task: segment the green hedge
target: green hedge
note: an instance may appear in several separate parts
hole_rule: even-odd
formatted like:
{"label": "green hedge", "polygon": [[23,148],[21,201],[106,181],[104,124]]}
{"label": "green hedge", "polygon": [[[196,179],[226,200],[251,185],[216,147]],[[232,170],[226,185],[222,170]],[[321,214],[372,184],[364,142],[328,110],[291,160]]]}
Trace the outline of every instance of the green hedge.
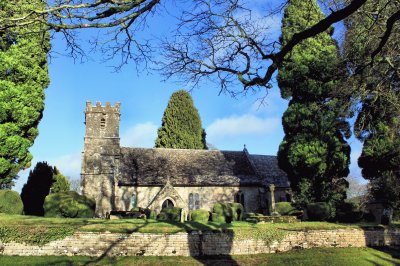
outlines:
{"label": "green hedge", "polygon": [[290,202],[279,202],[275,204],[275,211],[279,213],[279,214],[284,216],[289,215],[293,215],[291,214],[298,211],[292,206]]}
{"label": "green hedge", "polygon": [[243,219],[244,211],[244,210],[243,206],[239,203],[216,203],[213,207],[213,211],[211,211],[217,215],[221,215],[225,217],[225,222],[229,223],[232,221],[239,221]]}
{"label": "green hedge", "polygon": [[363,217],[363,213],[359,208],[358,204],[356,204],[352,202],[345,202],[341,204],[337,210],[336,217],[336,218],[338,222],[347,223],[356,223],[361,221]]}
{"label": "green hedge", "polygon": [[174,207],[169,207],[171,208],[166,208],[162,210],[158,216],[157,220],[164,220],[171,221],[180,222],[182,208]]}
{"label": "green hedge", "polygon": [[73,191],[68,192],[64,192],[51,194],[45,198],[44,207],[46,217],[54,217],[77,218],[90,218],[94,217],[95,213],[95,200],[88,198]]}
{"label": "green hedge", "polygon": [[190,219],[191,221],[200,222],[205,222],[209,221],[210,215],[209,211],[201,209],[197,209],[199,210],[194,210],[190,211],[189,216],[190,214]]}
{"label": "green hedge", "polygon": [[211,218],[212,222],[219,223],[223,223],[227,222],[225,220],[225,216],[221,214],[215,213],[213,213],[215,212],[211,213]]}
{"label": "green hedge", "polygon": [[315,203],[311,203],[307,205],[307,211],[308,219],[312,221],[324,221],[328,220],[333,217],[332,212],[331,206],[328,204],[324,202],[317,202]]}
{"label": "green hedge", "polygon": [[3,190],[0,190],[0,213],[13,214],[22,214],[23,212],[23,203],[20,196],[18,192],[7,189]]}
{"label": "green hedge", "polygon": [[131,209],[132,212],[140,212],[145,214],[146,215],[146,219],[156,219],[156,213],[152,210],[148,208],[136,207]]}
{"label": "green hedge", "polygon": [[239,221],[243,220],[244,212],[244,207],[239,203],[228,203],[228,205],[232,210],[233,217],[233,221]]}
{"label": "green hedge", "polygon": [[232,208],[231,208],[226,204],[220,203],[216,203],[213,207],[213,213],[217,213],[216,214],[224,217],[226,223],[230,223],[233,219],[233,213]]}

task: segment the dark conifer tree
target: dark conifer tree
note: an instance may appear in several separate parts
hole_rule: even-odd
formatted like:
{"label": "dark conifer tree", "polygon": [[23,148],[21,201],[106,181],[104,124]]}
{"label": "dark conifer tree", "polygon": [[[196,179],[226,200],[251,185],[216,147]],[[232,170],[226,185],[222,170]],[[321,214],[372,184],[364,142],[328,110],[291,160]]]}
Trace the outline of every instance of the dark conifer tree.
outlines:
{"label": "dark conifer tree", "polygon": [[43,204],[46,197],[49,193],[52,185],[54,181],[53,174],[54,176],[54,169],[45,162],[38,162],[33,170],[34,171],[30,171],[27,182],[22,189],[21,196],[24,206],[24,214],[29,215],[43,216],[44,214]]}
{"label": "dark conifer tree", "polygon": [[371,1],[366,3],[360,10],[346,20],[346,38],[344,44],[344,55],[352,74],[343,87],[350,89],[355,96],[358,115],[355,124],[355,133],[358,139],[363,142],[363,150],[358,162],[364,178],[370,181],[369,186],[371,194],[376,200],[383,202],[400,212],[400,77],[399,73],[400,65],[399,51],[400,47],[400,27],[396,23],[391,30],[391,34],[387,36],[386,44],[372,58],[370,54],[378,47],[387,29],[386,23],[394,10],[398,10],[398,2]]}
{"label": "dark conifer tree", "polygon": [[[337,76],[340,72],[337,45],[331,36],[333,29],[329,32],[325,32],[304,41],[299,45],[295,47],[279,70],[278,77],[278,83],[281,90],[282,97],[290,100],[288,108],[285,112],[282,120],[285,136],[279,148],[278,157],[280,167],[288,174],[295,197],[296,203],[300,206],[304,206],[311,202],[328,202],[333,208],[345,198],[345,190],[348,182],[343,178],[348,175],[350,148],[344,139],[344,134],[348,137],[350,136],[349,127],[339,108],[340,103],[331,95],[338,84]],[[296,33],[305,29],[319,21],[323,18],[323,14],[315,1],[292,0],[286,7],[282,24],[282,41],[284,45]]]}
{"label": "dark conifer tree", "polygon": [[[44,90],[49,84],[47,65],[47,53],[50,48],[50,39],[45,25],[39,21],[19,27],[1,29],[0,34],[0,187],[10,187],[20,170],[30,167],[32,155],[28,152],[38,134],[38,124],[41,118],[44,107]],[[12,16],[16,18],[24,16],[32,11],[45,6],[45,2],[40,0],[24,1],[0,1],[0,18]]]}
{"label": "dark conifer tree", "polygon": [[207,149],[205,138],[206,134],[201,124],[201,120],[197,110],[194,105],[192,98],[189,93],[183,90],[178,91],[173,93],[168,103],[168,105],[164,113],[162,120],[162,126],[158,130],[158,136],[156,140],[155,147],[160,148],[193,149]]}

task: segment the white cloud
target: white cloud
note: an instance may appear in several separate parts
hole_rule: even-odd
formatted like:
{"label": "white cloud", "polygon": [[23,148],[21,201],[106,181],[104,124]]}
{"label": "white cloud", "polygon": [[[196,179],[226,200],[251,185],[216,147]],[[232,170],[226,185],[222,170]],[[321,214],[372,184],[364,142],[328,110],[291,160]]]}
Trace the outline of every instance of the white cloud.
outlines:
{"label": "white cloud", "polygon": [[62,156],[54,159],[48,160],[48,163],[53,166],[55,166],[60,170],[62,174],[69,177],[73,179],[78,179],[80,178],[81,166],[81,153],[74,153],[76,154],[71,154]]}
{"label": "white cloud", "polygon": [[261,99],[259,99],[253,103],[251,107],[249,112],[253,114],[258,115],[262,114],[265,116],[277,116],[277,115],[282,113],[287,109],[288,103],[289,101],[285,100],[281,98],[279,89],[278,88],[274,88],[270,90],[269,89],[268,94],[265,98]]}
{"label": "white cloud", "polygon": [[218,119],[208,126],[206,130],[207,134],[207,138],[211,143],[217,139],[228,137],[233,137],[247,135],[264,135],[269,134],[273,132],[280,127],[281,118],[260,118],[254,115],[250,114],[246,114],[241,116],[231,116],[226,118]]}
{"label": "white cloud", "polygon": [[130,147],[154,147],[156,136],[157,138],[157,127],[154,123],[150,122],[145,122],[147,123],[138,124],[131,127],[126,130],[121,136],[121,146]]}

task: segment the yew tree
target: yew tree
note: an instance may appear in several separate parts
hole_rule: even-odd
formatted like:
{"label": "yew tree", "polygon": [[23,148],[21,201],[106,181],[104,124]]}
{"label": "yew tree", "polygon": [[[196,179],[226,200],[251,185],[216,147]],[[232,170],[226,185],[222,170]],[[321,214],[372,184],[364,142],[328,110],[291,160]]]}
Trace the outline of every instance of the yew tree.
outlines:
{"label": "yew tree", "polygon": [[[44,90],[49,84],[47,64],[47,53],[50,48],[49,34],[46,27],[38,20],[23,26],[13,27],[0,30],[0,187],[10,187],[20,170],[30,167],[32,156],[29,150],[38,134],[38,124],[42,116],[45,95]],[[13,1],[0,1],[0,18],[16,18],[27,15],[34,8],[44,8],[45,2],[38,0],[31,1],[18,1],[18,5]]]}
{"label": "yew tree", "polygon": [[24,213],[27,215],[44,216],[44,210],[43,206],[46,196],[50,193],[50,189],[54,181],[54,169],[46,162],[38,162],[35,166],[33,170],[30,171],[28,178],[27,183],[23,186],[21,194],[21,198],[24,204]]}
{"label": "yew tree", "polygon": [[164,113],[162,120],[162,125],[158,130],[158,136],[156,140],[155,147],[160,148],[193,149],[207,149],[205,138],[205,132],[201,124],[201,120],[198,111],[194,105],[193,100],[189,93],[183,90],[178,91],[173,93],[168,103],[168,105]]}
{"label": "yew tree", "polygon": [[[400,47],[400,25],[397,21],[400,17],[400,12],[398,12],[397,19],[391,14],[400,8],[400,4],[397,0],[388,2],[380,0],[367,3],[354,14],[345,21],[346,29],[346,38],[343,45],[345,58],[348,62],[348,66],[352,75],[343,86],[350,90],[356,104],[357,118],[355,124],[356,137],[363,142],[363,149],[358,163],[362,171],[362,176],[370,182],[369,186],[371,194],[376,200],[383,202],[400,211],[400,70],[400,59],[399,55]],[[384,41],[387,45],[380,45]]]}
{"label": "yew tree", "polygon": [[[288,175],[295,198],[296,204],[303,207],[312,202],[327,202],[333,209],[344,199],[347,182],[344,178],[348,175],[350,148],[344,139],[350,135],[349,128],[341,109],[341,102],[332,95],[338,85],[340,76],[343,72],[339,63],[338,48],[336,43],[332,38],[333,28],[330,29],[304,41],[298,45],[288,54],[279,70],[277,78],[282,97],[289,100],[289,105],[283,116],[282,120],[285,136],[279,148],[278,155],[279,165]],[[292,0],[286,7],[282,24],[282,34],[281,38],[284,46],[295,34],[306,29],[325,17],[315,1]]]}

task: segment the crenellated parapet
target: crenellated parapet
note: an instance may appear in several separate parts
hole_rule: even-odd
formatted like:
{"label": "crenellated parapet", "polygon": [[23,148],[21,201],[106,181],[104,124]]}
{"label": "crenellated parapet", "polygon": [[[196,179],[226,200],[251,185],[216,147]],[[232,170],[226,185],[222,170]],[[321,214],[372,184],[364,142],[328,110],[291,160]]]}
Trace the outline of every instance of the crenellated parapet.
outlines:
{"label": "crenellated parapet", "polygon": [[110,102],[106,102],[106,104],[104,107],[98,100],[93,106],[92,102],[88,101],[86,103],[86,112],[101,113],[120,113],[120,102],[116,102],[114,106],[112,106]]}

